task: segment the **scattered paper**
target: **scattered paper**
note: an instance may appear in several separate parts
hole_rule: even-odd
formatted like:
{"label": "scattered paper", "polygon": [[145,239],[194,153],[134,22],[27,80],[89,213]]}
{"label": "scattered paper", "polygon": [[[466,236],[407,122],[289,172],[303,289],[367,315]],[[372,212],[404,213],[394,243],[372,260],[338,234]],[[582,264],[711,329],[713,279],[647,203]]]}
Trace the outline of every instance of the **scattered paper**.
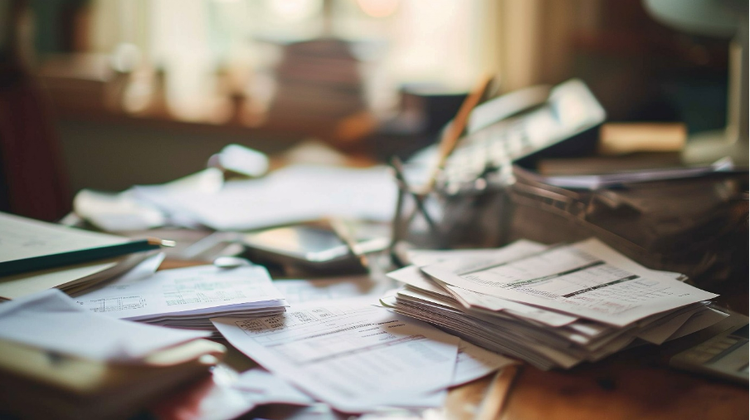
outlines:
{"label": "scattered paper", "polygon": [[122,284],[136,282],[148,279],[154,275],[166,257],[166,254],[161,251],[150,256],[140,263],[125,273],[117,277],[107,284],[109,285]]}
{"label": "scattered paper", "polygon": [[483,377],[495,371],[510,365],[518,363],[514,360],[493,352],[484,349],[468,342],[462,340],[459,345],[459,351],[456,361],[456,366],[451,384],[452,387],[464,384]]}
{"label": "scattered paper", "polygon": [[397,193],[395,183],[385,167],[362,169],[341,168],[310,165],[294,165],[276,171],[261,179],[227,182],[220,191],[209,193],[191,190],[167,190],[156,187],[135,187],[137,196],[156,205],[168,213],[185,216],[217,230],[244,230],[333,217],[359,218],[390,221],[394,212]]}
{"label": "scattered paper", "polygon": [[294,384],[315,397],[344,412],[367,412],[379,407],[404,404],[429,391],[446,388],[451,384],[457,351],[458,339],[426,324],[396,315],[382,308],[369,305],[369,300],[359,300],[304,304],[283,315],[257,319],[216,318],[212,319],[217,328],[233,345],[269,370]]}
{"label": "scattered paper", "polygon": [[76,214],[102,230],[110,232],[144,230],[162,226],[167,222],[162,212],[153,206],[138,200],[133,195],[133,191],[129,190],[119,193],[105,193],[84,189],[78,192],[73,201],[73,207]]}
{"label": "scattered paper", "polygon": [[382,295],[391,285],[386,282],[379,282],[366,275],[354,276],[309,280],[276,280],[272,283],[281,293],[290,305],[294,305],[311,301],[334,300],[368,296],[376,298]]}
{"label": "scattered paper", "polygon": [[171,329],[122,321],[90,312],[82,308],[59,290],[52,289],[31,296],[0,304],[0,338],[29,345],[35,347],[89,359],[119,362],[137,362],[154,351],[183,343],[195,339],[208,336],[205,332]]}
{"label": "scattered paper", "polygon": [[282,379],[262,368],[253,368],[241,374],[234,387],[243,391],[243,393],[248,400],[252,401],[254,405],[270,404],[275,403],[297,405],[309,405],[316,401],[309,396]]}

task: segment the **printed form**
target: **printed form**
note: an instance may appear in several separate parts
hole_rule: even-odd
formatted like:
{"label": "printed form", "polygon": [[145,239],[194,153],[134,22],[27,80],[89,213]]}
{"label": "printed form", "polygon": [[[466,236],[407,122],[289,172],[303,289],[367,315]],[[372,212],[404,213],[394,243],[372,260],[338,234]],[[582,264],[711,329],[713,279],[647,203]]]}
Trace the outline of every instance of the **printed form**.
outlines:
{"label": "printed form", "polygon": [[[425,401],[424,395],[451,386],[457,355],[458,339],[427,324],[394,314],[383,308],[370,305],[368,300],[358,300],[303,304],[282,315],[256,319],[224,318],[211,318],[214,325],[233,345],[269,370],[299,387],[311,395],[344,412],[366,412],[385,406],[414,406],[414,401]],[[427,406],[440,405],[443,395],[435,392],[435,398],[423,404]]]}
{"label": "printed form", "polygon": [[508,313],[556,327],[570,324],[576,321],[576,317],[539,308],[485,294],[478,293],[448,284],[435,285],[431,279],[421,272],[419,268],[449,260],[450,268],[454,273],[474,270],[478,267],[484,267],[518,259],[544,251],[548,246],[526,240],[520,240],[500,249],[485,250],[429,251],[416,250],[410,252],[410,257],[416,264],[388,273],[389,277],[417,288],[455,298],[465,306],[489,310],[495,312],[504,311]]}
{"label": "printed form", "polygon": [[145,320],[166,315],[180,314],[185,315],[206,313],[210,314],[217,310],[226,310],[236,306],[240,309],[272,309],[277,313],[284,304],[283,296],[273,285],[267,271],[263,267],[253,266],[224,270],[211,266],[203,266],[161,271],[144,281],[140,280],[114,283],[81,295],[74,299],[82,308],[129,320]]}
{"label": "printed form", "polygon": [[440,281],[469,290],[523,303],[542,306],[617,326],[624,326],[648,316],[697,302],[710,299],[717,296],[675,280],[671,274],[660,274],[636,264],[597,240],[591,239],[572,245],[553,248],[512,261],[502,261],[468,269],[459,269],[456,262],[445,262],[421,268],[423,272]]}

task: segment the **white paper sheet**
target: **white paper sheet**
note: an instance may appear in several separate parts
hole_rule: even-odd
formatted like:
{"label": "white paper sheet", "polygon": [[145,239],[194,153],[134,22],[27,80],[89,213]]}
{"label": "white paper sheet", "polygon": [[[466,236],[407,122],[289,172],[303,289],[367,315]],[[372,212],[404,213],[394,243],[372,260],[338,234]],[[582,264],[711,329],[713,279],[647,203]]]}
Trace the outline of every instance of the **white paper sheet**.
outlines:
{"label": "white paper sheet", "polygon": [[233,387],[242,390],[245,397],[256,405],[276,403],[282,404],[301,405],[308,405],[314,403],[314,399],[291,385],[287,382],[262,368],[253,368],[241,374]]}
{"label": "white paper sheet", "polygon": [[296,165],[281,169],[261,179],[226,183],[222,189],[215,193],[208,193],[189,191],[166,191],[152,187],[135,187],[137,197],[155,204],[169,213],[188,215],[197,221],[218,230],[251,229],[318,219],[331,216],[389,221],[393,215],[397,193],[396,185],[385,167],[358,169],[304,165]]}
{"label": "white paper sheet", "polygon": [[87,231],[38,221],[4,213],[0,213],[0,262],[12,261],[20,259],[111,245],[123,243],[130,241],[128,238]]}
{"label": "white paper sheet", "polygon": [[367,412],[382,406],[391,406],[406,403],[427,391],[447,387],[451,384],[457,351],[458,339],[424,323],[396,315],[382,308],[368,305],[369,300],[359,300],[328,302],[324,305],[312,303],[299,306],[294,310],[280,316],[251,319],[213,318],[214,325],[233,345],[272,372],[295,384],[306,392],[344,412]]}
{"label": "white paper sheet", "polygon": [[514,360],[493,352],[491,352],[468,342],[461,340],[456,362],[456,366],[451,384],[452,387],[467,383],[485,376],[497,370],[513,364],[518,364]]}
{"label": "white paper sheet", "polygon": [[[0,212],[0,263],[19,259],[123,243],[131,240],[127,238],[86,231],[65,226],[51,224],[7,214]],[[15,299],[52,288],[69,289],[79,283],[94,283],[122,273],[141,261],[144,257],[143,252],[96,261],[5,276],[0,280],[0,299]]]}
{"label": "white paper sheet", "polygon": [[284,306],[283,296],[273,285],[265,268],[258,266],[250,266],[231,269],[222,269],[211,266],[200,266],[187,268],[161,271],[146,280],[117,283],[77,296],[76,301],[82,308],[123,319],[134,320],[143,320],[168,315],[214,314],[233,308],[246,309],[244,310]]}
{"label": "white paper sheet", "polygon": [[[279,404],[302,405],[320,404],[314,399],[293,386],[286,381],[262,368],[255,368],[241,374],[234,387],[241,390],[245,398],[255,406],[266,404]],[[421,396],[405,396],[401,401],[393,400],[394,407],[407,408],[426,408],[442,406],[448,392],[441,390]]]}
{"label": "white paper sheet", "polygon": [[[291,385],[286,381],[262,368],[255,368],[241,374],[234,387],[242,390],[247,398],[257,405],[277,403],[281,404],[302,405],[308,405],[314,403],[314,399]],[[454,373],[450,385],[452,387],[461,385],[483,377],[497,370],[518,362],[498,354],[483,349],[465,341],[460,340]],[[420,397],[408,397],[409,401],[401,402],[400,406],[419,407],[426,407],[439,405],[440,400],[445,397],[440,391]],[[438,399],[437,404],[431,400]]]}
{"label": "white paper sheet", "polygon": [[712,308],[708,308],[708,310],[699,312],[695,314],[673,334],[670,336],[668,340],[673,340],[693,333],[709,327],[721,321],[730,315],[723,312],[718,311]]}
{"label": "white paper sheet", "polygon": [[132,254],[135,256],[144,256],[145,258],[133,267],[118,276],[114,276],[112,279],[104,280],[104,283],[95,282],[92,284],[85,282],[72,287],[67,287],[63,290],[70,296],[79,296],[101,287],[105,284],[110,286],[115,284],[126,283],[144,280],[154,275],[165,258],[164,252],[152,251],[147,253]]}
{"label": "white paper sheet", "polygon": [[159,267],[167,255],[163,252],[159,252],[150,256],[128,271],[107,283],[107,285],[123,284],[140,281],[148,279],[156,273]]}
{"label": "white paper sheet", "polygon": [[159,349],[170,347],[190,340],[208,336],[205,332],[178,330],[123,321],[90,312],[82,308],[59,290],[52,289],[37,294],[0,304],[0,338],[70,355],[97,360],[137,363],[145,356]]}
{"label": "white paper sheet", "polygon": [[592,239],[570,246],[558,247],[518,260],[480,267],[473,267],[457,275],[455,264],[449,261],[421,268],[428,275],[455,286],[523,303],[537,305],[618,326],[623,326],[648,316],[700,301],[711,299],[716,295],[677,281],[667,275],[657,274],[629,260],[597,240]]}
{"label": "white paper sheet", "polygon": [[[418,249],[407,251],[407,257],[410,263],[419,267],[426,266],[450,259],[454,260],[477,259],[483,260],[488,259],[502,258],[508,251],[504,248],[461,249],[451,250],[424,250]],[[521,245],[525,248],[528,243],[530,251],[538,251],[543,250],[546,246],[531,241],[521,240],[507,246],[516,246]]]}
{"label": "white paper sheet", "polygon": [[368,296],[376,298],[382,295],[390,286],[389,282],[379,282],[366,275],[309,280],[275,280],[273,283],[290,305],[294,305],[314,301],[345,299]]}
{"label": "white paper sheet", "polygon": [[76,215],[88,221],[100,229],[107,232],[146,230],[165,225],[166,220],[162,212],[154,207],[134,198],[132,189],[119,193],[104,193],[92,190],[82,189],[75,195],[73,202],[73,208]]}

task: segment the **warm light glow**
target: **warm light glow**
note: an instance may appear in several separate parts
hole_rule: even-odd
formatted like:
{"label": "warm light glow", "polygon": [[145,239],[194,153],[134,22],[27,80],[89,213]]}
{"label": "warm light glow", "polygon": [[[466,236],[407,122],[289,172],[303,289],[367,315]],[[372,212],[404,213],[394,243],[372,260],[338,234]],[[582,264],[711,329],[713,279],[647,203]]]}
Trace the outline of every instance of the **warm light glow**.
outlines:
{"label": "warm light glow", "polygon": [[390,16],[395,13],[399,5],[399,0],[357,0],[357,2],[360,7],[368,16],[376,18],[382,18]]}
{"label": "warm light glow", "polygon": [[267,4],[269,9],[275,14],[284,19],[290,21],[299,21],[307,19],[319,13],[322,8],[322,0],[269,0]]}

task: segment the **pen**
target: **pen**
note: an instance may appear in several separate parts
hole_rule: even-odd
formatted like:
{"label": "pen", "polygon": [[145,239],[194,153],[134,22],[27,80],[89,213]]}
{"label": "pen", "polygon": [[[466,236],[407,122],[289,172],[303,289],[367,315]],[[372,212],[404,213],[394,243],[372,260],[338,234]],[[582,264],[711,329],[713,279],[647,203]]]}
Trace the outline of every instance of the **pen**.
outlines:
{"label": "pen", "polygon": [[484,75],[480,80],[476,87],[471,91],[462,104],[456,116],[444,134],[438,146],[438,160],[428,181],[425,187],[425,193],[431,192],[435,185],[436,180],[446,161],[455,148],[465,128],[472,111],[483,97],[493,79],[490,75]]}
{"label": "pen", "polygon": [[134,241],[118,244],[59,253],[39,256],[4,262],[0,262],[0,276],[5,276],[15,274],[83,263],[139,252],[144,252],[157,249],[161,247],[171,247],[175,246],[175,242],[156,238],[146,238],[148,239]]}

